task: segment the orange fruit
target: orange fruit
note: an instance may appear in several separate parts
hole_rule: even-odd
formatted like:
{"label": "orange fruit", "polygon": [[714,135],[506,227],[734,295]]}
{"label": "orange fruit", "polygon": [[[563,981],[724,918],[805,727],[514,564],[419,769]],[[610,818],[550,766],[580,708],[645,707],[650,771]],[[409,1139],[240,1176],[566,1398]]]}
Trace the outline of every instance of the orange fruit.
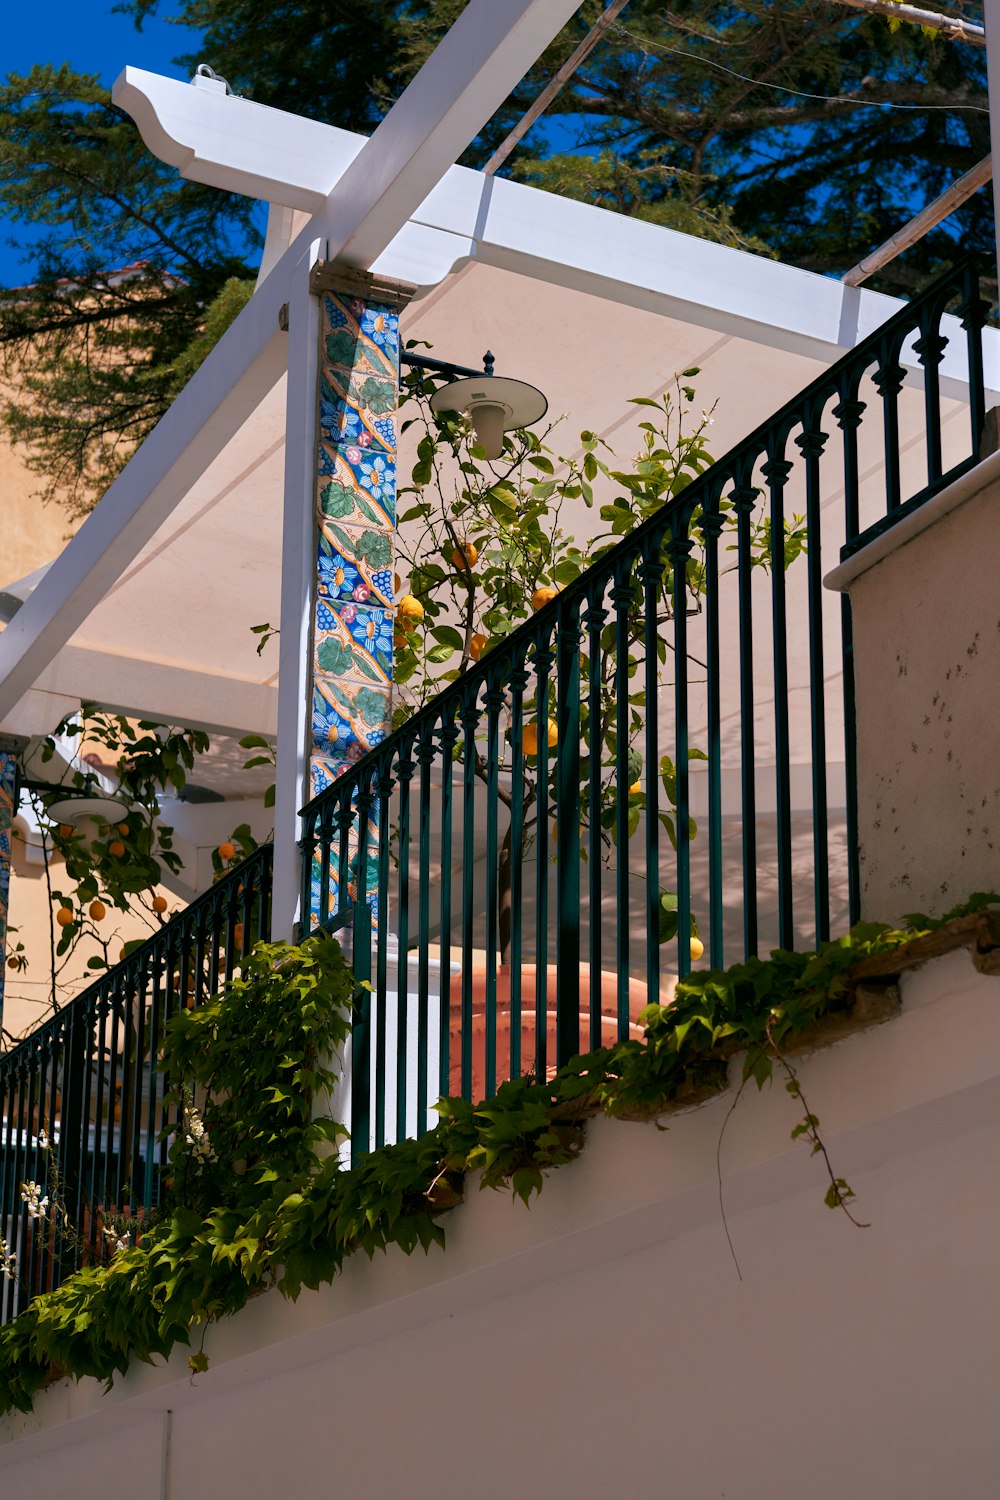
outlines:
{"label": "orange fruit", "polygon": [[234,947],[242,950],[243,940],[243,927],[242,923],[235,923],[233,931],[233,939]]}
{"label": "orange fruit", "polygon": [[64,823],[60,823],[58,826],[58,833],[63,839],[71,837],[75,831],[72,825]]}
{"label": "orange fruit", "polygon": [[7,967],[11,969],[16,969],[18,966],[18,958],[12,956],[7,959]]}
{"label": "orange fruit", "polygon": [[110,842],[108,846],[108,854],[115,858],[122,858],[126,852],[125,846],[121,841],[116,839]]}
{"label": "orange fruit", "polygon": [[533,610],[537,611],[550,601],[555,598],[558,592],[557,588],[546,586],[536,588],[531,597],[531,603]]}
{"label": "orange fruit", "polygon": [[394,646],[397,650],[401,650],[407,647],[408,643],[408,638],[404,630],[395,630],[393,636],[393,642]]}
{"label": "orange fruit", "polygon": [[62,907],[57,910],[56,917],[57,924],[62,927],[66,927],[73,923],[74,919],[74,914],[71,908],[67,907]]}
{"label": "orange fruit", "polygon": [[[522,741],[524,753],[533,756],[538,754],[538,726],[537,721],[526,724],[523,729]],[[558,725],[554,719],[548,718],[547,738],[548,744],[551,748],[556,745],[558,740]]]}
{"label": "orange fruit", "polygon": [[162,895],[155,895],[152,900],[152,908],[154,912],[161,914],[167,910],[168,902]]}
{"label": "orange fruit", "polygon": [[218,853],[221,860],[225,862],[230,861],[235,857],[236,851],[234,846],[230,841],[225,841],[218,846]]}
{"label": "orange fruit", "polygon": [[124,945],[120,948],[119,955],[119,962],[124,961],[127,955],[125,946]]}
{"label": "orange fruit", "polygon": [[123,836],[127,836],[130,832],[130,826],[126,821],[118,824],[118,832]]}
{"label": "orange fruit", "polygon": [[396,613],[401,622],[415,623],[424,618],[424,608],[420,601],[410,594],[406,594],[399,601],[396,607]]}
{"label": "orange fruit", "polygon": [[452,563],[457,571],[469,571],[474,568],[478,559],[478,550],[474,544],[468,541],[463,541],[452,551]]}
{"label": "orange fruit", "polygon": [[703,942],[696,936],[692,935],[690,942],[690,954],[692,962],[697,962],[703,957],[705,950]]}
{"label": "orange fruit", "polygon": [[88,910],[90,917],[96,922],[101,921],[106,915],[107,909],[103,902],[96,899],[90,903]]}
{"label": "orange fruit", "polygon": [[469,654],[473,660],[478,661],[480,658],[487,644],[487,636],[477,633],[472,636],[469,642]]}

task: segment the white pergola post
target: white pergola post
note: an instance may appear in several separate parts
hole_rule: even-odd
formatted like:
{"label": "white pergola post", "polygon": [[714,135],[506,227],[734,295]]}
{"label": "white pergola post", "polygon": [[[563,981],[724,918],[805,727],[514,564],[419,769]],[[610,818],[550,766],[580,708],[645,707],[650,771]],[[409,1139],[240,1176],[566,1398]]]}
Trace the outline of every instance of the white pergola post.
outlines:
{"label": "white pergola post", "polygon": [[4,984],[6,969],[6,942],[8,922],[9,887],[12,851],[12,829],[17,810],[17,793],[21,753],[27,744],[23,737],[0,735],[0,1023],[3,1015]]}
{"label": "white pergola post", "polygon": [[[365,465],[336,423],[318,417],[321,367],[338,368],[325,342],[331,317],[344,317],[354,342],[340,404],[377,448],[381,426],[392,425],[391,460],[395,466],[394,414],[398,387],[397,312],[416,288],[371,277],[368,270],[578,6],[578,0],[473,0],[337,182],[313,224],[326,226],[328,264],[322,284],[312,288],[325,296],[323,308],[311,295],[306,277],[322,246],[306,228],[267,280],[278,277],[301,246],[309,246],[292,271],[287,313],[289,331],[281,624],[272,935],[290,938],[323,913],[302,911],[298,808],[389,728],[391,712],[393,567],[368,566],[364,553]],[[363,393],[366,381],[379,380],[373,361],[386,360],[368,324],[381,308],[393,324],[393,412],[372,410]],[[340,553],[357,572],[364,598],[342,599],[329,586],[330,521],[362,546],[359,553]],[[389,639],[385,684],[374,685],[359,668],[378,664],[356,637],[357,611],[364,608]],[[333,479],[352,509],[339,517],[327,515],[322,479]],[[392,521],[374,526],[391,548],[395,522],[395,484],[392,480]],[[370,712],[376,694],[384,698],[384,713],[375,723]]]}
{"label": "white pergola post", "polygon": [[308,716],[310,613],[315,567],[315,530],[312,501],[317,437],[317,393],[319,349],[319,302],[310,292],[309,280],[312,263],[320,257],[321,241],[310,241],[293,275],[287,307],[288,371],[286,390],[286,431],[282,541],[277,750],[272,915],[272,938],[292,941],[298,920],[301,888],[301,862],[297,844],[298,812],[308,797]]}

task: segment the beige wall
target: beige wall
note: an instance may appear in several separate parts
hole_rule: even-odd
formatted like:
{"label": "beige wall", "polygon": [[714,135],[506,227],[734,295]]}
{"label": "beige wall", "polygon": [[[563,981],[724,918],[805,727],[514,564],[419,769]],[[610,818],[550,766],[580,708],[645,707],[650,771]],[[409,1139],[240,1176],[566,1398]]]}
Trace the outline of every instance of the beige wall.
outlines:
{"label": "beige wall", "polygon": [[[3,1028],[10,1038],[22,1038],[52,1013],[52,993],[49,901],[44,869],[35,850],[29,852],[22,832],[16,824],[9,905],[9,928],[8,950],[23,942],[29,965],[24,972],[5,969]],[[59,1005],[68,1002],[97,976],[85,967],[89,958],[102,952],[96,942],[82,941],[57,976],[56,994]],[[152,922],[139,916],[122,914],[110,908],[97,928],[108,944],[112,961],[117,960],[123,942],[148,936],[153,930]],[[51,867],[51,883],[58,890],[64,877],[64,865],[56,858]],[[159,893],[168,898],[171,911],[184,904],[162,888]],[[6,1042],[0,1038],[0,1053]]]}
{"label": "beige wall", "polygon": [[43,505],[34,493],[40,486],[40,478],[28,471],[21,456],[4,441],[0,441],[0,494],[3,498],[3,532],[0,541],[0,590],[53,559],[61,550],[79,523],[70,521],[65,512],[54,505]]}
{"label": "beige wall", "polygon": [[854,622],[858,729],[859,825],[863,914],[869,918],[894,921],[912,910],[942,914],[975,890],[1000,889],[1000,479],[996,477],[970,497],[950,510],[947,495],[931,524],[856,577],[849,586]]}
{"label": "beige wall", "polygon": [[101,1500],[122,1483],[145,1500],[272,1500],[291,1495],[435,1496],[435,1500],[610,1500],[983,1500],[997,1493],[1000,1439],[995,1411],[1000,1339],[1000,1199],[995,1165],[1000,1147],[1000,980],[977,975],[963,952],[904,977],[901,1017],[801,1060],[799,1074],[838,1171],[855,1187],[862,1230],[824,1207],[822,1163],[788,1137],[796,1113],[782,1086],[742,1094],[719,1156],[733,1261],[720,1211],[716,1153],[733,1092],[655,1126],[595,1120],[579,1162],[554,1172],[529,1212],[506,1195],[475,1191],[446,1220],[446,1251],[353,1258],[336,1284],[287,1304],[270,1291],[206,1335],[211,1370],[191,1381],[183,1348],[163,1367],[136,1367],[105,1396],[97,1381],[61,1382],[39,1397],[36,1415],[0,1421],[0,1493]]}
{"label": "beige wall", "polygon": [[[24,974],[5,969],[3,1027],[8,1036],[22,1037],[51,1012],[51,985],[49,969],[49,905],[42,866],[27,859],[23,839],[15,842],[9,905],[9,923],[16,930],[9,942],[24,942],[30,965]],[[53,505],[43,505],[35,494],[40,480],[25,467],[22,457],[5,442],[0,442],[0,495],[2,499],[3,528],[0,543],[0,590],[58,556],[78,522],[71,522],[65,512]],[[86,959],[98,950],[93,947],[81,948],[58,978],[57,993],[61,1003],[75,995],[87,981]],[[124,939],[142,936],[146,928],[133,920],[123,924],[109,915],[102,926],[113,934],[113,951],[116,956]],[[57,888],[61,864],[52,873]]]}
{"label": "beige wall", "polygon": [[[0,540],[0,590],[52,560],[62,549],[75,526],[56,506],[42,504],[35,494],[40,480],[27,469],[22,458],[5,440],[0,440],[0,495],[2,499],[2,536]],[[47,902],[41,868],[26,864],[22,844],[14,848],[8,920],[19,931],[10,938],[11,945],[21,940],[31,956],[29,971],[24,975],[5,969],[3,1027],[9,1036],[22,1036],[46,1015],[52,984],[47,976],[49,943]],[[64,999],[80,988],[84,959],[68,967],[60,993]],[[0,1052],[6,1041],[0,1036]]]}

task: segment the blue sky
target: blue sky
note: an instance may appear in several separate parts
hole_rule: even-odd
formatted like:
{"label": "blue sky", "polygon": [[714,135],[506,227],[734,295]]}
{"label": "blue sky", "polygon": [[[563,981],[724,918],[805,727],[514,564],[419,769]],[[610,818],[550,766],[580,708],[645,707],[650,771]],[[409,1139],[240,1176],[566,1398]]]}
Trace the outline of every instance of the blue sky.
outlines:
{"label": "blue sky", "polygon": [[[131,18],[112,12],[113,0],[45,0],[45,4],[28,4],[21,0],[8,0],[0,33],[0,75],[27,73],[35,63],[67,63],[77,72],[96,73],[109,87],[127,63],[178,77],[184,76],[172,61],[176,55],[197,50],[198,32],[153,18],[138,32]],[[19,254],[6,243],[12,227],[8,221],[0,220],[0,285],[14,285],[25,276]]]}

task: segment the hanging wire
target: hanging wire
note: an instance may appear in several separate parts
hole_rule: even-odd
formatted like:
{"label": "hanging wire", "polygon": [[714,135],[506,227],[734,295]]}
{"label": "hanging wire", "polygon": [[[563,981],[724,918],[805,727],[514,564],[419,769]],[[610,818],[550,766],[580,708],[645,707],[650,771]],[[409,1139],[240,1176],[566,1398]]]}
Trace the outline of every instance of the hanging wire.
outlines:
{"label": "hanging wire", "polygon": [[841,102],[856,108],[880,108],[923,113],[928,111],[989,113],[988,107],[959,103],[943,105],[929,104],[905,104],[892,101],[859,100],[847,95],[826,95],[808,92],[777,84],[757,80],[711,59],[641,37],[619,23],[614,23],[608,31],[630,39],[646,52],[653,51],[674,55],[704,64],[758,88],[776,91],[797,97],[822,102]]}

